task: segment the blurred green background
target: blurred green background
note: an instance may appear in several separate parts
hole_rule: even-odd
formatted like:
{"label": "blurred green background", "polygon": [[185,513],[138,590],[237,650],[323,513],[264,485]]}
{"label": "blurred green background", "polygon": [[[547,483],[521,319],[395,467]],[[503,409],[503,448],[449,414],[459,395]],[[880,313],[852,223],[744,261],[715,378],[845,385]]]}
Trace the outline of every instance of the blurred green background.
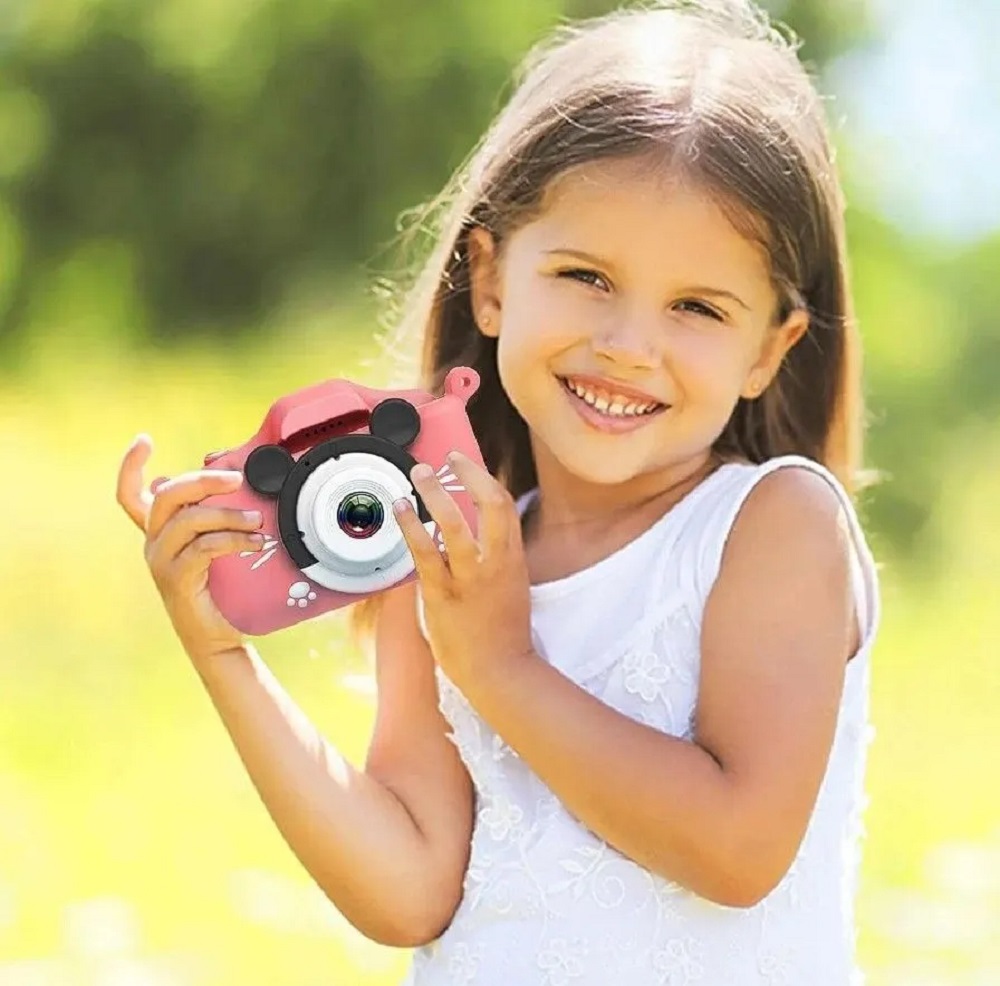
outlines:
{"label": "blurred green background", "polygon": [[[390,246],[400,213],[435,193],[487,123],[522,50],[561,18],[610,10],[600,0],[421,0],[5,0],[0,10],[0,448],[8,473],[0,497],[6,527],[0,548],[0,986],[141,986],[387,984],[399,982],[408,954],[367,943],[314,889],[268,819],[173,636],[142,562],[139,537],[113,501],[118,458],[136,431],[153,434],[155,475],[195,468],[206,451],[246,440],[275,396],[331,375],[356,375],[378,386],[394,372],[372,341],[379,311],[372,284],[400,272]],[[885,624],[875,657],[868,827],[859,910],[861,958],[872,986],[983,986],[1000,982],[1000,842],[996,644],[1000,636],[1000,320],[1000,182],[992,165],[1000,151],[1000,73],[988,41],[1000,33],[1000,9],[990,0],[969,0],[947,21],[932,0],[796,0],[769,7],[797,30],[827,92],[849,194],[854,278],[866,344],[871,422],[868,460],[885,478],[861,503],[884,577]],[[365,657],[349,648],[340,616],[303,625],[261,642],[262,653],[297,700],[356,763],[363,755],[374,710]]]}

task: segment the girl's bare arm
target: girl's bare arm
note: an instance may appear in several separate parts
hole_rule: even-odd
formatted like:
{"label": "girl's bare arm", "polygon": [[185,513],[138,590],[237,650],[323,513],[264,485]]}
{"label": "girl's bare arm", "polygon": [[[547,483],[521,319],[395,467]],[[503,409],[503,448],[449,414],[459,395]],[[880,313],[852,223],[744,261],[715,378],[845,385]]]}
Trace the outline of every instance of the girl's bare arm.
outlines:
{"label": "girl's bare arm", "polygon": [[235,510],[216,509],[202,503],[210,494],[237,488],[241,475],[204,469],[145,487],[142,471],[152,451],[152,439],[140,434],[122,457],[116,499],[145,538],[144,556],[180,642],[198,672],[261,797],[288,844],[329,898],[358,929],[376,941],[405,948],[431,940],[449,923],[460,898],[470,841],[472,806],[471,782],[446,734],[446,724],[437,707],[434,661],[417,627],[413,584],[386,593],[377,631],[378,714],[366,767],[359,771],[325,741],[241,635],[221,617],[207,588],[207,572],[211,558],[250,547],[254,521]]}
{"label": "girl's bare arm", "polygon": [[366,764],[360,771],[327,743],[248,645],[195,665],[263,802],[290,847],[327,896],[356,928],[375,941],[397,947],[413,947],[433,940],[449,924],[460,899],[470,842],[472,815],[472,785],[453,745],[446,736],[446,723],[438,710],[433,660],[417,627],[412,584],[387,593],[378,623],[376,645],[378,712]]}

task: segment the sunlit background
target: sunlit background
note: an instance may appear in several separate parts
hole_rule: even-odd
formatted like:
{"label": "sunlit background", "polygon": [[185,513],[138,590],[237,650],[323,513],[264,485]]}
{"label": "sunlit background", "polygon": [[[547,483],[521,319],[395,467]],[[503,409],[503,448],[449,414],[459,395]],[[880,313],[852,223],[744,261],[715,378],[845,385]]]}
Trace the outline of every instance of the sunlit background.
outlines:
{"label": "sunlit background", "polygon": [[[377,386],[393,372],[372,342],[378,310],[372,284],[397,272],[390,246],[401,212],[434,194],[488,121],[517,56],[559,18],[610,10],[601,0],[337,0],[4,0],[0,5],[0,452],[4,466],[0,552],[0,986],[313,986],[398,983],[408,954],[368,943],[316,891],[271,824],[169,627],[143,565],[139,538],[113,501],[118,457],[137,430],[152,433],[155,473],[172,474],[198,465],[205,451],[245,441],[274,397],[329,376],[356,376]],[[871,464],[885,479],[861,504],[883,571],[886,619],[874,662],[870,800],[859,912],[859,948],[870,986],[986,986],[1000,982],[1000,813],[997,642],[1000,638],[1000,106],[1000,6],[993,0],[798,0],[770,5],[799,32],[827,92],[849,194],[854,280],[867,348]],[[261,652],[292,694],[355,763],[363,756],[374,709],[364,657],[348,648],[341,619],[307,623],[260,642]]]}

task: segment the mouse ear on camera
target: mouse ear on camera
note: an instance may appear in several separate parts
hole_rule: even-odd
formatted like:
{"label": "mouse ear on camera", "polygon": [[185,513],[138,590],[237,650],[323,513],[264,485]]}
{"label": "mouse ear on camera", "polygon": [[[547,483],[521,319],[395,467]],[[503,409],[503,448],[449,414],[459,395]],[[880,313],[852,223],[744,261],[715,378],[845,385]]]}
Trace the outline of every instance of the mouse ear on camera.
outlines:
{"label": "mouse ear on camera", "polygon": [[406,448],[414,442],[420,432],[420,417],[416,408],[403,398],[389,398],[382,401],[372,410],[368,429],[372,435],[390,442],[402,448]]}
{"label": "mouse ear on camera", "polygon": [[244,473],[249,486],[263,496],[277,497],[294,463],[292,456],[286,449],[278,445],[262,445],[252,451],[244,464]]}

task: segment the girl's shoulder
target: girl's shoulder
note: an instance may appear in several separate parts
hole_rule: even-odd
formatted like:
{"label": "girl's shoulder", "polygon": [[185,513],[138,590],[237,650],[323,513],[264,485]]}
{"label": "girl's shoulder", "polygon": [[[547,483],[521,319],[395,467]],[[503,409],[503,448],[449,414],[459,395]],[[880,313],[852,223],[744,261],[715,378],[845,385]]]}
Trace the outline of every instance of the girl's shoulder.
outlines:
{"label": "girl's shoulder", "polygon": [[803,512],[820,520],[838,515],[849,528],[852,537],[868,547],[854,503],[843,485],[829,469],[812,459],[800,455],[788,454],[771,458],[759,464],[741,460],[725,462],[703,485],[705,489],[698,511],[703,526],[717,534],[716,547],[721,553],[734,527],[751,499],[763,507],[762,513]]}
{"label": "girl's shoulder", "polygon": [[690,513],[684,537],[697,596],[704,602],[719,575],[734,531],[754,527],[756,535],[769,540],[775,551],[782,551],[797,532],[813,529],[825,532],[848,550],[862,621],[870,627],[879,614],[877,568],[854,503],[841,482],[823,465],[805,456],[783,455],[758,463],[735,461],[725,463],[705,481],[695,509]]}
{"label": "girl's shoulder", "polygon": [[850,515],[856,516],[851,498],[842,484],[830,470],[815,460],[799,454],[785,454],[756,463],[745,460],[727,460],[703,484],[706,488],[705,506],[728,507],[728,514],[724,511],[719,519],[735,519],[748,498],[756,492],[758,496],[779,497],[824,497],[829,504],[837,503]]}

